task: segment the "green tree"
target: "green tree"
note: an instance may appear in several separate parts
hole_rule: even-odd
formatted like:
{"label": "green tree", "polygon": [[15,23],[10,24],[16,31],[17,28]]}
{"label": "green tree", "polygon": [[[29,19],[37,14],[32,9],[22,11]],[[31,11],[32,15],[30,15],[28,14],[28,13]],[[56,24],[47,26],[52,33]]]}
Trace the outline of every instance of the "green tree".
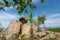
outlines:
{"label": "green tree", "polygon": [[36,20],[34,20],[34,25],[35,25],[39,27],[40,27],[40,26],[42,23],[45,29],[45,23],[46,17],[44,16],[38,16]]}
{"label": "green tree", "polygon": [[42,16],[42,23],[45,29],[46,29],[45,24],[46,16]]}
{"label": "green tree", "polygon": [[33,28],[32,30],[33,22],[33,17],[32,12],[31,10],[29,17],[30,15],[29,21],[31,25],[31,36],[33,36]]}

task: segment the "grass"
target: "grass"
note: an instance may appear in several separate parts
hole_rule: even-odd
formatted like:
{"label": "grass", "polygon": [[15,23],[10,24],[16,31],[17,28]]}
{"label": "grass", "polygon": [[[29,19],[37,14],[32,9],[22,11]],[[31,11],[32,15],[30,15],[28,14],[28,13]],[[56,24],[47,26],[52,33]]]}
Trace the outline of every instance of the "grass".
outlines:
{"label": "grass", "polygon": [[48,28],[49,31],[58,32],[60,32],[60,28]]}
{"label": "grass", "polygon": [[[22,37],[16,40],[40,40],[40,38],[30,37],[32,38],[26,38]],[[45,40],[58,40],[55,38],[50,38],[48,39],[42,39]]]}
{"label": "grass", "polygon": [[19,40],[38,40],[39,38],[34,36],[27,38],[26,39],[24,35],[22,35],[21,38],[16,39]]}

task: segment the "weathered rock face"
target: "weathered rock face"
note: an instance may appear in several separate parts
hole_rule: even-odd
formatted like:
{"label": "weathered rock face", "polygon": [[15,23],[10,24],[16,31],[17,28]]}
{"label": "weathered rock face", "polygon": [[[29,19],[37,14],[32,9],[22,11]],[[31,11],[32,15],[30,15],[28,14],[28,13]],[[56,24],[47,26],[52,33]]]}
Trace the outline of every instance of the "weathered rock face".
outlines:
{"label": "weathered rock face", "polygon": [[23,24],[22,29],[22,35],[25,35],[27,37],[31,36],[31,32],[30,34],[31,29],[31,25],[27,23],[25,24]]}
{"label": "weathered rock face", "polygon": [[4,33],[0,33],[0,40],[6,40],[6,37],[5,37]]}
{"label": "weathered rock face", "polygon": [[51,34],[47,35],[44,37],[40,39],[42,40],[46,40],[55,39],[56,37],[56,35],[54,34]]}
{"label": "weathered rock face", "polygon": [[17,37],[19,35],[21,22],[19,21],[15,21],[11,23],[10,24],[8,27],[6,33],[5,31],[6,39],[7,39],[11,38],[14,33],[16,36]]}
{"label": "weathered rock face", "polygon": [[24,35],[28,37],[32,36],[31,35],[31,31],[33,32],[33,36],[36,32],[37,34],[37,27],[36,26],[32,26],[32,30],[31,29],[31,25],[28,23],[24,24],[23,23],[22,30],[22,35]]}
{"label": "weathered rock face", "polygon": [[35,35],[36,32],[37,34],[37,29],[38,31],[37,26],[33,25],[35,26],[32,26],[33,31],[33,35]]}
{"label": "weathered rock face", "polygon": [[17,40],[16,34],[13,34],[12,37],[11,37],[8,39],[5,40]]}
{"label": "weathered rock face", "polygon": [[[31,35],[35,36],[35,38],[38,37],[39,39],[37,40],[42,40],[51,38],[52,39],[56,38],[56,36],[58,33],[53,34],[55,33],[47,30],[42,30],[40,31],[39,29],[39,32],[37,26],[33,25],[32,27],[28,22],[27,24],[27,19],[23,17],[18,20],[20,21],[15,21],[11,22],[7,29],[5,33],[0,33],[0,40],[16,40],[18,36],[20,39],[22,34],[24,36],[27,38],[31,37]],[[60,37],[59,34],[58,37]],[[32,35],[31,33],[32,31]],[[20,35],[20,36],[19,37],[19,35]]]}
{"label": "weathered rock face", "polygon": [[40,38],[44,37],[45,35],[46,37],[46,32],[36,32],[38,33],[34,34]]}

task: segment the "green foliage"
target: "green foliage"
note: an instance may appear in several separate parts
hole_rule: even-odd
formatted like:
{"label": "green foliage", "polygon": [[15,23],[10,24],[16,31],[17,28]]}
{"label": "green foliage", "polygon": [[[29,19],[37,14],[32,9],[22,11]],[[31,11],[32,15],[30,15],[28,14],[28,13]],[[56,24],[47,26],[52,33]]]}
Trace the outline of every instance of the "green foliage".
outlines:
{"label": "green foliage", "polygon": [[43,3],[46,1],[44,0],[39,0]]}
{"label": "green foliage", "polygon": [[27,13],[29,13],[27,11],[27,9],[28,11],[27,6],[31,9],[35,9],[36,7],[36,6],[33,2],[32,4],[32,0],[13,0],[10,2],[7,0],[1,0],[0,4],[1,6],[0,5],[0,10],[4,9],[6,7],[14,6],[12,7],[16,8],[16,11],[17,9],[19,14],[21,14],[24,10],[26,14]]}
{"label": "green foliage", "polygon": [[35,23],[34,24],[38,26],[42,24],[44,24],[44,23],[46,19],[46,17],[44,16],[38,16],[37,20],[33,22]]}
{"label": "green foliage", "polygon": [[24,36],[20,36],[22,37],[17,39],[18,40],[38,40],[38,37],[35,37],[33,36],[29,38],[25,38]]}
{"label": "green foliage", "polygon": [[32,4],[29,4],[30,8],[32,9],[36,8],[36,5],[34,3],[30,3]]}
{"label": "green foliage", "polygon": [[[25,38],[24,36],[20,36],[22,37],[17,39],[18,40],[40,40],[42,38],[38,38],[40,37],[33,35],[35,36],[33,36],[29,38]],[[45,40],[57,40],[57,38],[49,38],[47,39],[42,39]]]}
{"label": "green foliage", "polygon": [[[26,14],[27,13],[28,13],[27,9],[28,11],[27,6],[31,9],[35,9],[36,7],[36,5],[31,1],[33,0],[13,0],[10,2],[7,0],[1,0],[0,3],[0,10],[4,9],[2,10],[4,10],[5,7],[8,7],[13,6],[17,11],[18,9],[18,13],[21,14],[24,10]],[[39,0],[43,3],[45,0]]]}
{"label": "green foliage", "polygon": [[32,12],[30,12],[30,16],[29,21],[31,24],[32,26],[33,24],[33,17]]}
{"label": "green foliage", "polygon": [[42,22],[42,16],[38,16],[37,21],[37,22],[39,26]]}

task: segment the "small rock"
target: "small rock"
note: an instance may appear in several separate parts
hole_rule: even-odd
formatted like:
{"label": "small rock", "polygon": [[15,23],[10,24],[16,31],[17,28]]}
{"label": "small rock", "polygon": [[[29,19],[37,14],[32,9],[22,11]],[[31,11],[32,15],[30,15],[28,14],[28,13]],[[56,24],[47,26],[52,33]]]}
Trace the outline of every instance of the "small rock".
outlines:
{"label": "small rock", "polygon": [[45,32],[44,32],[38,32],[35,34],[41,38],[47,35],[46,34]]}
{"label": "small rock", "polygon": [[42,40],[47,39],[55,39],[56,37],[56,35],[54,34],[51,34],[47,35],[45,37],[41,38]]}

